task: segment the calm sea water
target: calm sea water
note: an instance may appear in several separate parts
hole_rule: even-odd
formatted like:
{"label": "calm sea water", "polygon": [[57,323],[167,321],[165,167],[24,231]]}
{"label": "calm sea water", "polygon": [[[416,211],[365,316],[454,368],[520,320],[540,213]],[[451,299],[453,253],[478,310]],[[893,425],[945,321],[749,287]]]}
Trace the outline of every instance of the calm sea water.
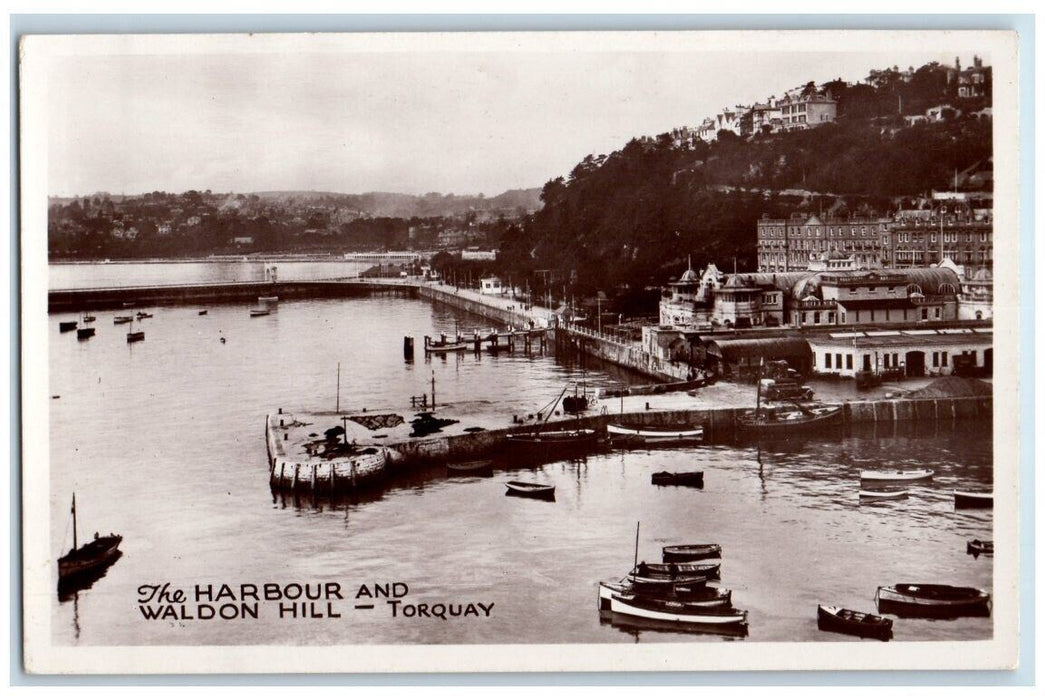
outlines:
{"label": "calm sea water", "polygon": [[281,261],[241,260],[235,261],[148,262],[88,263],[49,264],[49,289],[71,289],[226,282],[253,282],[266,280],[266,268],[276,267],[278,279],[295,281],[354,277],[374,264],[333,260]]}
{"label": "calm sea water", "polygon": [[[797,441],[599,453],[580,460],[499,464],[492,478],[450,477],[439,467],[390,482],[382,491],[336,501],[275,496],[268,487],[262,421],[274,408],[331,409],[335,400],[337,362],[342,362],[342,406],[402,407],[409,395],[426,392],[433,372],[448,410],[536,411],[570,382],[607,387],[632,380],[610,367],[566,365],[549,356],[499,355],[404,363],[401,338],[481,325],[476,318],[414,300],[374,298],[283,303],[270,317],[250,319],[247,305],[212,306],[204,317],[193,307],[159,307],[142,325],[147,341],[129,346],[110,312],[98,313],[98,336],[86,342],[58,332],[58,315],[50,318],[51,415],[51,542],[56,555],[69,547],[69,497],[76,491],[82,538],[96,531],[122,533],[124,554],[94,586],[54,605],[53,632],[57,643],[92,645],[171,644],[491,643],[721,641],[723,637],[636,629],[599,617],[595,584],[624,575],[633,562],[636,522],[640,522],[638,557],[658,561],[662,545],[712,541],[723,544],[722,585],[733,590],[734,605],[750,611],[749,641],[851,640],[816,630],[817,602],[873,611],[875,587],[896,582],[942,582],[991,588],[993,559],[966,555],[966,539],[991,539],[991,511],[954,511],[951,488],[988,488],[993,478],[990,424],[905,425],[900,428]],[[262,604],[258,618],[226,621],[146,621],[137,609],[138,586],[167,582],[190,591],[197,585],[323,582],[341,584],[340,618],[279,619],[275,604]],[[453,619],[393,616],[386,601],[354,601],[361,585],[406,583],[405,604],[494,604],[490,616]],[[935,480],[914,486],[909,500],[868,505],[857,500],[861,468],[935,468]],[[985,639],[993,632],[989,617],[949,621],[900,620],[894,629],[896,640]],[[504,481],[517,478],[555,484],[554,503],[504,497]],[[704,469],[703,490],[651,486],[653,471]],[[357,602],[376,602],[372,610],[354,609]]]}

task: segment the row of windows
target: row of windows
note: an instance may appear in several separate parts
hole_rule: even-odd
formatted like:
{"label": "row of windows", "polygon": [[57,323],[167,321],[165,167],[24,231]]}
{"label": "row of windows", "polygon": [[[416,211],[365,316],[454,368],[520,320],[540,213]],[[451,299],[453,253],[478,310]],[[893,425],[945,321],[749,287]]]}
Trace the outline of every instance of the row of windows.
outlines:
{"label": "row of windows", "polygon": [[[847,354],[824,352],[823,357],[823,368],[828,369],[843,369],[843,357],[845,370],[853,370],[853,354]],[[931,360],[933,368],[949,367],[949,351],[933,351]],[[887,369],[900,367],[899,353],[882,353],[880,356],[883,362],[883,367]],[[977,350],[962,352],[971,355],[974,365],[977,357]],[[865,368],[870,368],[870,355],[864,354],[864,361]]]}

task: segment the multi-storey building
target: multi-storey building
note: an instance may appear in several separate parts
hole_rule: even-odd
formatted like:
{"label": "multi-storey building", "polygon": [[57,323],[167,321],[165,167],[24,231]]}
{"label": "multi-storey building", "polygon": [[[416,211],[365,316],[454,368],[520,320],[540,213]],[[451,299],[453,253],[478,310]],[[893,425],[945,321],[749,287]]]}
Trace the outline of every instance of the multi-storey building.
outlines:
{"label": "multi-storey building", "polygon": [[900,212],[889,226],[889,239],[887,260],[890,267],[918,267],[936,264],[947,258],[974,274],[979,269],[991,270],[993,266],[993,224],[990,210],[975,210],[966,202],[952,201],[938,204],[934,209],[915,212]]}
{"label": "multi-storey building", "polygon": [[851,265],[858,269],[868,269],[882,266],[889,239],[888,225],[892,219],[859,217],[841,218],[825,218],[801,213],[794,214],[788,219],[771,219],[764,216],[757,224],[758,268],[759,272],[786,272],[808,270],[812,261],[824,260],[836,253],[852,260]]}
{"label": "multi-storey building", "polygon": [[788,94],[779,102],[781,129],[785,131],[812,128],[836,121],[837,114],[837,101],[833,99],[829,91],[823,94],[816,93],[802,94]]}

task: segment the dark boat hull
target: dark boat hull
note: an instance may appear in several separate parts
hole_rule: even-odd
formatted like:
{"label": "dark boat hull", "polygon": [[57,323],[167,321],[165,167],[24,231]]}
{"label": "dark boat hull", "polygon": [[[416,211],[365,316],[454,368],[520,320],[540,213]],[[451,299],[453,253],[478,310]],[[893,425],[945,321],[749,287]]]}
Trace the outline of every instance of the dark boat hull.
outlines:
{"label": "dark boat hull", "polygon": [[77,330],[77,338],[82,340],[83,339],[87,339],[95,335],[96,329],[92,327],[80,329]]}
{"label": "dark boat hull", "polygon": [[972,540],[967,543],[967,553],[976,556],[984,555],[987,556],[992,556],[994,553],[994,545],[993,541]]}
{"label": "dark boat hull", "polygon": [[662,558],[665,563],[679,563],[721,557],[721,546],[714,544],[703,544],[699,545],[689,545],[667,546],[662,549]]}
{"label": "dark boat hull", "polygon": [[956,508],[964,508],[968,509],[977,508],[981,508],[988,509],[993,508],[993,494],[980,494],[954,491],[954,504]]}
{"label": "dark boat hull", "polygon": [[94,570],[107,565],[113,561],[119,554],[119,547],[123,537],[117,535],[99,538],[58,559],[59,581],[84,575]]}
{"label": "dark boat hull", "polygon": [[951,619],[959,617],[988,617],[991,611],[990,595],[977,589],[931,584],[898,584],[893,587],[879,587],[875,597],[879,612],[893,614],[903,617],[913,617],[943,619]]}
{"label": "dark boat hull", "polygon": [[813,428],[827,427],[840,424],[842,420],[842,407],[837,407],[814,415],[804,415],[798,418],[790,419],[783,418],[775,419],[753,415],[742,415],[737,418],[737,428],[740,432],[749,433],[761,433],[780,434],[795,431],[800,431]]}
{"label": "dark boat hull", "polygon": [[59,325],[60,332],[68,332],[76,329],[78,325],[78,321],[73,321],[69,322],[60,322]]}
{"label": "dark boat hull", "polygon": [[822,606],[818,606],[818,626],[820,630],[856,636],[863,638],[873,638],[887,641],[892,638],[893,633],[891,620],[877,616],[840,609],[836,613],[826,609]]}
{"label": "dark boat hull", "polygon": [[540,431],[509,434],[506,439],[512,444],[554,447],[569,447],[578,446],[583,447],[597,444],[598,435],[594,430],[585,429],[572,431]]}
{"label": "dark boat hull", "polygon": [[678,473],[666,472],[662,472],[654,473],[651,478],[652,484],[662,486],[685,486],[704,487],[703,471],[698,472],[682,472]]}

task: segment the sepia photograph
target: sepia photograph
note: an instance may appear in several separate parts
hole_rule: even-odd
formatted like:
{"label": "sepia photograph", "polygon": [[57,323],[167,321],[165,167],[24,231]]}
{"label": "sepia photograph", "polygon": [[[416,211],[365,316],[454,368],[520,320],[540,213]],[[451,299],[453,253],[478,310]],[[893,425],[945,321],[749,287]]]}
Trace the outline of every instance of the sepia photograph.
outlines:
{"label": "sepia photograph", "polygon": [[22,506],[24,657],[28,674],[865,669],[1015,669],[1019,644],[1020,349],[1019,36],[1010,31],[767,31],[25,35],[20,44]]}

